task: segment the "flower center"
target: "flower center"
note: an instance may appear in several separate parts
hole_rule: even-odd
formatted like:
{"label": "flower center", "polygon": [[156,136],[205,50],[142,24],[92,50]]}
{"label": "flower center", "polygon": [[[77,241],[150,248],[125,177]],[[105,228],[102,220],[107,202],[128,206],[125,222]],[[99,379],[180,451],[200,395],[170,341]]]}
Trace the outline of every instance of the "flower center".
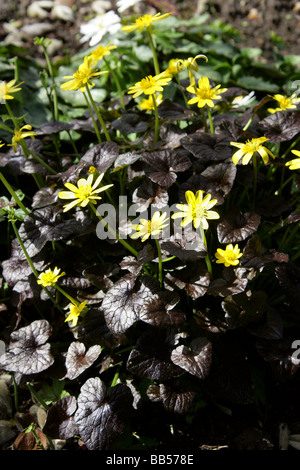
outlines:
{"label": "flower center", "polygon": [[142,79],[140,84],[141,88],[146,94],[147,91],[151,93],[153,92],[149,90],[154,88],[156,83],[155,82],[154,78],[150,75]]}
{"label": "flower center", "polygon": [[197,92],[198,97],[202,99],[213,99],[215,96],[214,90],[209,87],[201,87]]}
{"label": "flower center", "polygon": [[196,204],[192,209],[192,215],[193,219],[201,219],[204,215],[205,217],[205,210],[202,206],[201,204]]}
{"label": "flower center", "polygon": [[281,109],[287,109],[293,104],[291,99],[286,97],[285,97],[280,101],[279,105]]}
{"label": "flower center", "polygon": [[140,27],[149,27],[151,25],[152,19],[152,15],[144,15],[136,20],[136,24]]}
{"label": "flower center", "polygon": [[83,187],[85,186],[83,186],[78,188],[76,196],[77,198],[83,201],[87,199],[91,196],[92,192],[92,187],[90,186]]}

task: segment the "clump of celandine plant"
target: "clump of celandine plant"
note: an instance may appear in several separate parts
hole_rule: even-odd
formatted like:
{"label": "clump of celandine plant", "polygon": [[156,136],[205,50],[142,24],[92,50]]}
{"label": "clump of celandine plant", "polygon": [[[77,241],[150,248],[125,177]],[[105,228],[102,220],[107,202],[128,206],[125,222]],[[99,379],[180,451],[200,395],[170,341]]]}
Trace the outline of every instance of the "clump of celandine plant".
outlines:
{"label": "clump of celandine plant", "polygon": [[[7,253],[2,262],[2,295],[1,337],[5,342],[5,351],[0,357],[0,370],[11,373],[14,405],[5,411],[5,418],[17,419],[21,410],[32,416],[31,397],[43,411],[44,421],[26,427],[26,432],[45,449],[55,449],[59,440],[66,449],[117,450],[187,448],[197,450],[210,443],[217,444],[227,439],[217,433],[223,411],[236,433],[234,417],[242,410],[251,417],[251,430],[260,430],[259,442],[266,442],[276,426],[261,416],[279,416],[292,427],[294,423],[271,392],[275,388],[297,384],[298,361],[293,348],[299,333],[299,159],[299,122],[298,99],[284,83],[279,91],[243,89],[238,82],[240,69],[244,69],[245,52],[224,65],[225,56],[206,43],[208,34],[199,37],[171,14],[158,12],[131,18],[106,15],[105,33],[112,24],[114,31],[107,39],[95,20],[83,30],[90,47],[71,59],[69,66],[52,64],[47,53],[48,41],[37,37],[35,43],[42,46],[47,61],[39,82],[46,92],[49,121],[38,124],[32,115],[19,112],[29,84],[16,66],[15,77],[1,83],[1,179],[3,195],[0,199],[0,221],[6,229]],[[11,444],[16,449],[24,437],[22,433]],[[20,397],[26,396],[25,403],[19,406]],[[228,448],[235,447],[228,437]]]}

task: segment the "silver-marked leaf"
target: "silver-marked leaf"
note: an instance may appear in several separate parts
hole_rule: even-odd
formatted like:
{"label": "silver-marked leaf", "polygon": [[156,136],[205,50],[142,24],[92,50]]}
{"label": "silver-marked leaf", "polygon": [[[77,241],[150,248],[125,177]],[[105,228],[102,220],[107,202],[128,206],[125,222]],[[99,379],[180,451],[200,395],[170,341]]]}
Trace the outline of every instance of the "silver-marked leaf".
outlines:
{"label": "silver-marked leaf", "polygon": [[199,337],[191,341],[189,349],[186,345],[180,345],[175,348],[171,354],[171,359],[173,363],[182,368],[191,374],[201,379],[206,378],[209,372],[212,360],[212,344],[207,338],[203,337]]}
{"label": "silver-marked leaf", "polygon": [[91,346],[86,352],[86,348],[84,344],[79,342],[72,342],[69,347],[67,352],[66,359],[66,363],[65,363],[67,371],[66,377],[73,380],[79,376],[83,372],[92,365],[101,353],[101,346],[97,345]]}
{"label": "silver-marked leaf", "polygon": [[102,308],[108,328],[116,335],[122,334],[139,319],[139,309],[142,305],[142,299],[134,291],[136,276],[129,273],[119,280],[109,289],[104,298],[102,304]]}
{"label": "silver-marked leaf", "polygon": [[51,351],[51,347],[49,343],[46,343],[53,329],[47,320],[35,320],[30,324],[11,333],[9,346],[7,352],[0,357],[0,368],[10,371],[26,375],[35,374],[47,369],[53,364],[54,360]]}
{"label": "silver-marked leaf", "polygon": [[99,377],[88,379],[81,387],[77,402],[78,406],[74,419],[78,427],[78,432],[81,438],[89,450],[109,450],[116,437],[123,432],[128,414],[131,411],[133,398],[129,388],[123,384],[118,384],[107,392],[104,384]]}
{"label": "silver-marked leaf", "polygon": [[75,412],[77,407],[76,398],[72,396],[65,396],[54,403],[49,409],[47,413],[46,421],[43,428],[43,432],[48,436],[55,439],[69,439],[73,437],[77,432],[77,427],[74,422],[74,418],[73,416]]}

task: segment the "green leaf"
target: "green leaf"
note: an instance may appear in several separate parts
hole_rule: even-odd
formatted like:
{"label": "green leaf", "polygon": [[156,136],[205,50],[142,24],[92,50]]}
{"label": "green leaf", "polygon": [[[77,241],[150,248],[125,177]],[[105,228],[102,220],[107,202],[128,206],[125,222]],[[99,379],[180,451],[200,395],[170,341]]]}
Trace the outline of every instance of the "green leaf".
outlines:
{"label": "green leaf", "polygon": [[274,83],[269,82],[264,79],[259,77],[249,76],[245,75],[245,76],[239,78],[237,84],[236,82],[236,86],[240,86],[241,87],[253,91],[251,90],[263,91],[267,93],[274,93],[279,91],[279,86]]}

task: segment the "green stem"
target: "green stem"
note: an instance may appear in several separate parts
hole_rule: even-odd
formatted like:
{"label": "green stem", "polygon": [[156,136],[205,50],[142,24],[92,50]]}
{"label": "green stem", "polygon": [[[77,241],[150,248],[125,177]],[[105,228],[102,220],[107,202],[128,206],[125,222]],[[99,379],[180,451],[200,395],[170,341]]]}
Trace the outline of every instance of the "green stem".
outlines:
{"label": "green stem", "polygon": [[157,247],[159,263],[159,281],[161,288],[163,284],[162,272],[163,274],[162,263],[162,256],[160,247],[159,242],[157,238],[155,238],[156,245]]}
{"label": "green stem", "polygon": [[108,132],[104,121],[99,111],[98,107],[94,101],[91,92],[89,88],[89,86],[86,87],[86,88],[89,99],[95,111],[97,116],[105,135],[107,141],[111,141],[111,139]]}
{"label": "green stem", "polygon": [[208,251],[207,243],[205,234],[204,229],[200,228],[200,234],[205,247],[207,251],[207,254],[205,258],[206,263],[208,271],[212,280],[213,276],[211,261],[209,256]]}
{"label": "green stem", "polygon": [[257,183],[257,173],[258,175],[257,160],[255,152],[252,158],[254,174],[253,189],[252,209],[253,210],[254,210],[256,197]]}
{"label": "green stem", "polygon": [[117,383],[119,376],[119,372],[117,371],[114,376],[112,381],[110,387],[114,387]]}
{"label": "green stem", "polygon": [[202,108],[199,109],[201,109],[201,113],[204,126],[205,130],[205,132],[208,132],[208,127],[206,118],[203,106]]}
{"label": "green stem", "polygon": [[44,401],[34,389],[28,381],[26,384],[28,388],[32,394],[37,400],[40,404],[40,405],[44,407],[46,411],[50,408],[48,406]]}
{"label": "green stem", "polygon": [[52,174],[56,175],[58,173],[53,169],[37,155],[31,150],[28,147],[25,141],[23,139],[19,142],[26,157],[27,156],[32,155],[35,160],[43,166]]}
{"label": "green stem", "polygon": [[155,47],[152,36],[151,27],[148,27],[147,30],[149,40],[153,56],[154,68],[156,76],[157,75],[160,73],[160,70],[158,61]]}
{"label": "green stem", "polygon": [[152,98],[154,107],[155,121],[155,130],[154,134],[153,147],[156,144],[159,137],[159,119],[157,106],[156,101],[154,94],[151,94]]}
{"label": "green stem", "polygon": [[119,95],[121,103],[122,108],[125,110],[125,106],[123,94],[123,90],[122,89],[119,81],[117,75],[111,67],[108,61],[103,57],[105,63],[115,82]]}
{"label": "green stem", "polygon": [[211,134],[214,134],[214,127],[212,119],[211,111],[209,107],[210,106],[207,106],[207,110],[208,118],[209,118],[210,130]]}
{"label": "green stem", "polygon": [[243,131],[246,131],[251,124],[254,116],[255,115],[255,111],[251,116],[246,124],[243,129]]}
{"label": "green stem", "polygon": [[55,80],[54,75],[52,64],[48,54],[46,46],[43,43],[42,45],[47,64],[52,83],[53,99],[53,114],[54,120],[58,120],[58,101],[57,97]]}
{"label": "green stem", "polygon": [[135,256],[137,257],[138,256],[138,252],[128,244],[125,240],[120,237],[119,236],[102,217],[97,211],[93,204],[91,202],[89,205],[92,210],[96,216],[107,229],[114,237],[116,239],[128,250]]}
{"label": "green stem", "polygon": [[81,304],[73,298],[66,292],[57,284],[55,284],[54,287],[62,294],[72,303],[78,306],[79,305]]}
{"label": "green stem", "polygon": [[11,186],[5,178],[1,172],[0,173],[0,179],[10,194],[18,205],[20,209],[21,209],[26,213],[24,214],[28,215],[32,212],[26,208],[18,197],[17,195]]}
{"label": "green stem", "polygon": [[83,94],[85,99],[90,113],[93,123],[96,135],[97,135],[98,142],[101,143],[102,141],[100,135],[99,130],[96,123],[94,116],[94,114],[87,96],[86,95],[84,91]]}
{"label": "green stem", "polygon": [[[26,249],[20,236],[14,220],[10,220],[13,227],[14,232],[28,263],[32,271],[36,278],[40,277],[39,276],[39,275],[33,264],[32,260],[28,254]],[[51,294],[46,287],[43,287],[43,288],[49,297],[57,307],[61,310],[59,306],[57,305],[55,300]]]}

